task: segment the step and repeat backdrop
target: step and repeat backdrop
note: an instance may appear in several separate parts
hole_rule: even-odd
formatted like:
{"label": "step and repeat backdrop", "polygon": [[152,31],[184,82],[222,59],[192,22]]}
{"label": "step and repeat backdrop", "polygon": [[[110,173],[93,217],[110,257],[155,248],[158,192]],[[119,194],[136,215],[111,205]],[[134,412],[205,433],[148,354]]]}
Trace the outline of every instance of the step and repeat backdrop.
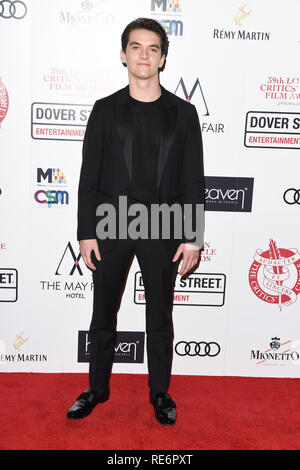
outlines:
{"label": "step and repeat backdrop", "polygon": [[[300,69],[299,0],[250,0],[246,2],[235,0],[184,0],[180,1],[160,0],[37,0],[11,1],[0,1],[1,60],[0,65],[0,143],[1,162],[0,185],[0,372],[88,372],[89,350],[88,329],[91,321],[93,288],[91,271],[84,265],[76,238],[77,191],[82,155],[82,145],[87,119],[95,101],[128,85],[128,73],[120,61],[121,34],[128,23],[139,17],[154,18],[166,29],[170,43],[165,71],[160,74],[161,85],[197,107],[203,137],[206,193],[205,243],[198,269],[185,280],[177,276],[174,294],[174,338],[173,374],[279,377],[300,377]],[[139,264],[134,257],[118,314],[118,333],[113,370],[117,373],[147,373],[144,288]]]}

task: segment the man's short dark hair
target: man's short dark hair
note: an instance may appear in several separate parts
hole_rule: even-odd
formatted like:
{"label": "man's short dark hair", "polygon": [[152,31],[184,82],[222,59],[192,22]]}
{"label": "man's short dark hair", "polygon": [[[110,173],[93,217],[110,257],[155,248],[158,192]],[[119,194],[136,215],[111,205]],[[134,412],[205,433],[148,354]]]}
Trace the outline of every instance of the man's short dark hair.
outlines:
{"label": "man's short dark hair", "polygon": [[[165,54],[165,60],[163,66],[158,69],[159,72],[163,71],[165,67],[168,52],[169,42],[166,31],[165,30],[158,21],[150,18],[138,18],[127,25],[122,34],[121,39],[121,43],[122,49],[125,53],[129,38],[130,32],[136,29],[147,29],[156,33],[160,36],[161,42],[161,56]],[[127,67],[126,63],[123,63],[124,66]]]}

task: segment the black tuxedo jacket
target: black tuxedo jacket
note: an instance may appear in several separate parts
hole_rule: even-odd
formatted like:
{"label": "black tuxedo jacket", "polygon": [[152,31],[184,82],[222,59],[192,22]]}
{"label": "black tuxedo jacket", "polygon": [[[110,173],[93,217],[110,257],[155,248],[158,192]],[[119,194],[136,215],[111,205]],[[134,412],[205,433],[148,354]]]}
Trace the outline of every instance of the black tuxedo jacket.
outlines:
{"label": "black tuxedo jacket", "polygon": [[[97,238],[96,231],[96,224],[99,219],[96,215],[96,207],[103,202],[117,203],[119,195],[129,195],[129,188],[132,172],[132,135],[129,123],[129,85],[95,102],[88,120],[82,150],[82,163],[78,191],[78,217],[77,240]],[[195,218],[195,204],[201,204],[203,209],[203,216],[200,224],[196,225],[194,219],[193,224],[203,244],[204,222],[204,175],[202,139],[198,115],[194,105],[178,97],[160,85],[162,93],[161,97],[163,113],[162,129],[159,150],[157,174],[157,203],[163,203],[172,204],[177,201],[182,205],[188,203],[193,205],[193,219]],[[108,251],[114,246],[115,240],[105,239],[100,241],[100,250]],[[177,245],[182,242],[190,243],[194,240],[185,238],[184,233],[182,239],[177,241]],[[174,240],[165,240],[171,250],[175,249]]]}

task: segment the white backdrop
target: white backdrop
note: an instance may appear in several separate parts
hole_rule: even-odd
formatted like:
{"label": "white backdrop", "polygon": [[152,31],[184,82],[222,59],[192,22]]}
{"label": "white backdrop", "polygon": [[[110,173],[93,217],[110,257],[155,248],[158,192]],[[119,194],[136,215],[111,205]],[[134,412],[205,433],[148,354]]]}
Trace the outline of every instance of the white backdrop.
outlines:
{"label": "white backdrop", "polygon": [[[0,194],[1,227],[0,236],[0,370],[6,372],[88,372],[88,364],[79,358],[85,355],[85,341],[78,346],[78,333],[88,331],[92,309],[92,276],[81,259],[75,264],[79,251],[76,235],[77,192],[83,136],[87,117],[95,101],[127,85],[128,75],[119,58],[121,34],[128,23],[139,17],[150,17],[159,21],[167,29],[170,44],[165,71],[160,76],[161,85],[197,106],[203,137],[205,173],[207,177],[205,247],[200,265],[185,286],[177,275],[173,313],[175,336],[172,374],[299,377],[300,327],[300,263],[299,259],[300,147],[299,1],[251,0],[245,3],[228,0],[166,2],[146,0],[86,0],[31,0],[10,2],[0,1],[1,62],[0,67],[0,149],[1,153]],[[128,332],[119,338],[113,372],[147,373],[147,361],[142,332],[145,327],[145,311],[138,262],[134,258],[118,315],[118,332]],[[57,191],[63,191],[64,199],[58,203],[51,202]]]}

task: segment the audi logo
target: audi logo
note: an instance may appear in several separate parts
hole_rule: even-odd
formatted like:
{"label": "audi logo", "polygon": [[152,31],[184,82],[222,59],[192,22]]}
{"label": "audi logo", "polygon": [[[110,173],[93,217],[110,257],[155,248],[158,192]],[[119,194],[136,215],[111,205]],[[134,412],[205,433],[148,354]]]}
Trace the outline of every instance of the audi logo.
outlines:
{"label": "audi logo", "polygon": [[7,19],[13,18],[17,19],[21,19],[25,17],[27,13],[27,7],[24,2],[23,2],[19,0],[13,1],[7,0],[3,0],[1,1],[0,2],[0,17]]}
{"label": "audi logo", "polygon": [[290,188],[284,192],[283,198],[286,203],[290,205],[296,204],[300,205],[300,189]]}
{"label": "audi logo", "polygon": [[180,341],[175,345],[175,351],[178,355],[183,356],[198,356],[202,357],[206,356],[213,357],[217,356],[220,352],[220,345],[215,342],[207,342],[209,343],[203,341],[199,342],[191,341],[190,342]]}

